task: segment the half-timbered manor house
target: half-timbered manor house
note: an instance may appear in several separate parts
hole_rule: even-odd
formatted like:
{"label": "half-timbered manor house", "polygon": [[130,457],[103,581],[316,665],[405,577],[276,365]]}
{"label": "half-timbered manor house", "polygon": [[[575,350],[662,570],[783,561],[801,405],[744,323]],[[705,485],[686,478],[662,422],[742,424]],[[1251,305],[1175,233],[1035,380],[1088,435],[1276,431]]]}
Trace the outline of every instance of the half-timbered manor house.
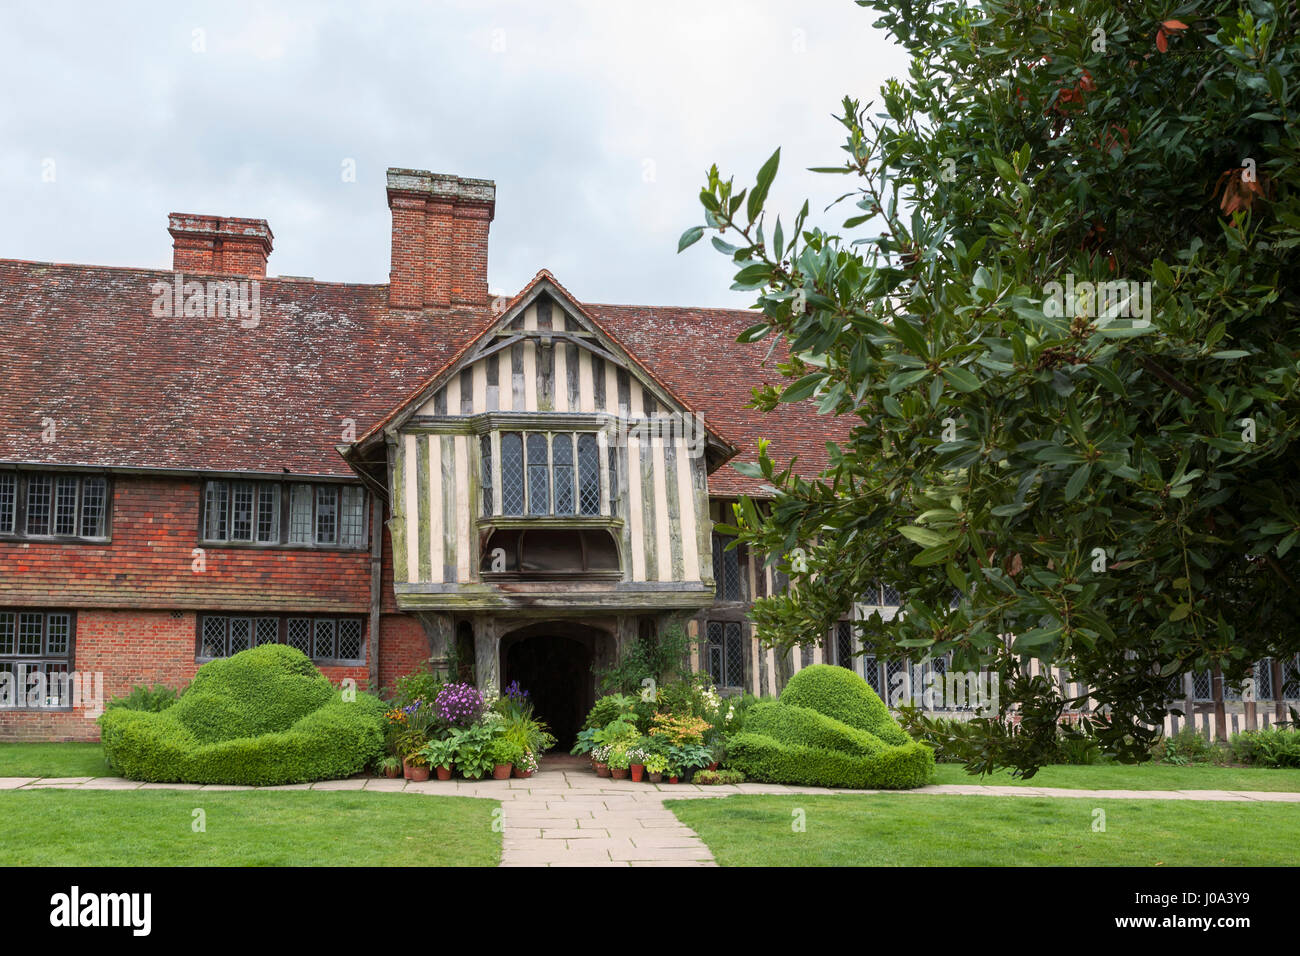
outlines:
{"label": "half-timbered manor house", "polygon": [[63,674],[102,675],[104,696],[123,694],[136,684],[185,684],[201,663],[264,642],[284,642],[305,651],[332,678],[378,688],[427,661],[465,667],[484,688],[519,679],[562,737],[571,734],[594,693],[593,668],[614,663],[623,648],[678,622],[699,639],[691,661],[723,687],[773,693],[792,669],[814,660],[849,659],[849,629],[795,659],[761,649],[744,617],[749,603],[780,582],[741,549],[728,550],[712,529],[738,495],[762,490],[730,466],[762,437],[809,475],[819,470],[840,427],[803,403],[766,416],[746,407],[753,386],[779,378],[767,345],[736,344],[753,317],[744,311],[593,304],[579,300],[544,269],[511,299],[490,299],[487,276],[489,226],[496,210],[493,182],[393,168],[386,177],[392,234],[390,282],[365,286],[266,274],[274,236],[264,220],[173,214],[171,270],[0,261],[0,684],[0,739],[95,738],[93,712],[75,704]]}

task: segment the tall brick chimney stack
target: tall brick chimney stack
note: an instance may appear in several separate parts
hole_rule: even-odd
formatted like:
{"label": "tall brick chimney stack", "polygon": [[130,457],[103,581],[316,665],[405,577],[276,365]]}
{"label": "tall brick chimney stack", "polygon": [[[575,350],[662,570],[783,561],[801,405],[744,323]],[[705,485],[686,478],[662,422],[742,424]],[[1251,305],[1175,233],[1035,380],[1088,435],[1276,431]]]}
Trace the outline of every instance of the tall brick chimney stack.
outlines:
{"label": "tall brick chimney stack", "polygon": [[265,278],[267,261],[272,249],[273,235],[266,220],[170,213],[168,230],[173,238],[173,270],[181,272],[235,274],[258,278]]}
{"label": "tall brick chimney stack", "polygon": [[471,179],[419,170],[392,168],[387,170],[387,196],[392,215],[392,240],[390,286],[390,307],[400,309],[466,305],[483,306],[489,302],[487,278],[488,233],[495,209],[495,183],[489,180]]}

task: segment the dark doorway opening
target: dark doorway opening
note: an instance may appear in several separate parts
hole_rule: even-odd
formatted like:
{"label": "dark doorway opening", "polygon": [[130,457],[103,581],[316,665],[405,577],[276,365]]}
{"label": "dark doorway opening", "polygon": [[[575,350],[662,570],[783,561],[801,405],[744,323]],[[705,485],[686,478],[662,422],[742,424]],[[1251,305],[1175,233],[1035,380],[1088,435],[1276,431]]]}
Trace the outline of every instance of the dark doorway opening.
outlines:
{"label": "dark doorway opening", "polygon": [[571,748],[593,702],[594,690],[591,641],[580,638],[550,633],[531,633],[517,636],[511,635],[503,641],[502,656],[503,687],[515,681],[530,694],[536,716],[548,724],[558,743],[553,752],[564,753]]}

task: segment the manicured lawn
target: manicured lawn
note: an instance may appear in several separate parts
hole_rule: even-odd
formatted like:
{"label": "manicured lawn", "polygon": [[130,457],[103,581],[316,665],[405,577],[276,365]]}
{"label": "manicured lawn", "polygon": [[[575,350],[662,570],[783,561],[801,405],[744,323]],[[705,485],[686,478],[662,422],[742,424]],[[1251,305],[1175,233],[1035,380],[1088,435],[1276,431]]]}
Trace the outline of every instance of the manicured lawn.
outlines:
{"label": "manicured lawn", "polygon": [[108,776],[113,774],[104,760],[102,746],[98,743],[2,743],[0,747],[0,777],[65,777]]}
{"label": "manicured lawn", "polygon": [[[718,799],[671,800],[665,804],[703,839],[723,866],[916,866],[1028,865],[1239,866],[1294,865],[1300,862],[1300,813],[1295,805],[1146,800],[916,795],[739,795]],[[1093,832],[1095,809],[1105,810],[1105,832]],[[806,832],[793,832],[798,810],[803,812]]]}
{"label": "manicured lawn", "polygon": [[[495,800],[384,793],[272,791],[41,791],[0,792],[0,865],[5,866],[310,866],[495,866],[500,860],[501,834],[493,831]],[[205,811],[206,832],[193,832],[194,810]]]}
{"label": "manicured lawn", "polygon": [[1014,778],[1005,772],[983,777],[971,776],[959,764],[938,764],[934,784],[974,784],[1006,786],[1054,787],[1080,789],[1177,790],[1195,789],[1214,790],[1300,791],[1300,769],[1278,769],[1223,767],[1207,765],[1176,766],[1159,764],[1125,765],[1111,763],[1091,765],[1055,765],[1042,768],[1035,776],[1027,780]]}

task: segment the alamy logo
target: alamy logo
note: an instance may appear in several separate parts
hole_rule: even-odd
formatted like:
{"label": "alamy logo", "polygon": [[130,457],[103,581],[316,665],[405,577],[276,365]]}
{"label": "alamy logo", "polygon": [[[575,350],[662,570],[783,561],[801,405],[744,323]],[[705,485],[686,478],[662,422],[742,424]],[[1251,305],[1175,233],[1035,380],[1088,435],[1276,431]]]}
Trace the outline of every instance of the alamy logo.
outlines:
{"label": "alamy logo", "polygon": [[150,893],[83,893],[74,884],[68,893],[58,893],[51,897],[50,925],[58,928],[99,927],[129,927],[137,937],[149,936],[151,930],[151,909],[152,901]]}
{"label": "alamy logo", "polygon": [[70,707],[74,710],[83,710],[86,718],[98,718],[104,710],[103,672],[72,672],[47,673],[31,665],[19,664],[17,670],[0,671],[0,708],[41,709],[56,707]]}
{"label": "alamy logo", "polygon": [[178,272],[170,282],[159,281],[151,284],[150,291],[155,297],[151,310],[154,317],[200,318],[238,318],[242,328],[254,328],[260,324],[260,284],[258,280],[211,280],[204,282],[194,280],[186,281],[184,275]]}
{"label": "alamy logo", "polygon": [[1043,313],[1049,317],[1077,317],[1111,319],[1118,317],[1131,318],[1133,327],[1144,328],[1150,326],[1151,310],[1151,281],[1114,280],[1099,282],[1085,281],[1077,282],[1072,274],[1066,274],[1064,284],[1054,281],[1044,284]]}

